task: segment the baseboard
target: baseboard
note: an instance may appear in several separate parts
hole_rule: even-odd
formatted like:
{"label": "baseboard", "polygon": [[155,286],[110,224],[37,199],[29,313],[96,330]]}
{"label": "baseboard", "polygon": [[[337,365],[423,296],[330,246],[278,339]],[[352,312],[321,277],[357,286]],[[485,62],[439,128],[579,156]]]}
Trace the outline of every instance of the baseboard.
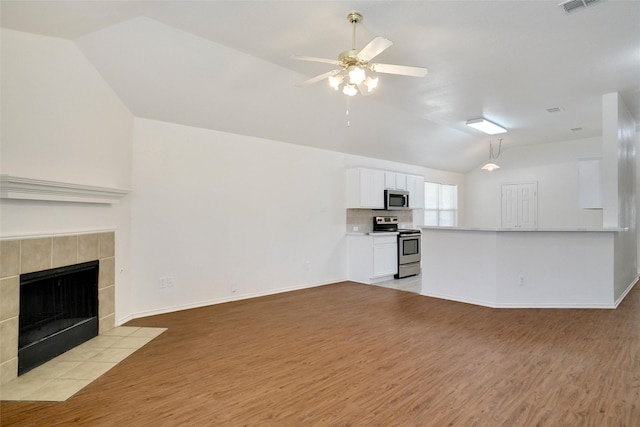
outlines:
{"label": "baseboard", "polygon": [[536,308],[559,309],[613,309],[617,308],[613,304],[603,303],[524,303],[526,304],[518,303],[497,303],[494,308]]}
{"label": "baseboard", "polygon": [[244,294],[228,297],[219,298],[191,303],[144,311],[131,314],[118,321],[118,326],[130,320],[156,315],[197,308],[213,305],[242,300],[266,296],[316,287],[332,284],[344,281],[344,279],[333,280],[284,288],[275,289],[267,291],[249,294]]}
{"label": "baseboard", "polygon": [[[332,284],[349,280],[342,278],[338,279],[291,287],[250,294],[245,294],[229,297],[219,298],[192,303],[173,306],[133,313],[116,320],[116,326],[120,326],[134,319],[189,309],[197,308],[235,301],[260,297]],[[618,298],[614,304],[573,303],[500,303],[489,301],[466,298],[462,298],[452,295],[429,292],[423,292],[419,295],[430,297],[474,305],[491,308],[535,308],[598,309],[615,309],[622,301],[638,281],[634,280],[625,290],[622,295]]]}
{"label": "baseboard", "polygon": [[521,309],[532,308],[568,309],[615,309],[616,305],[604,303],[500,303],[493,301],[489,301],[464,298],[460,298],[456,296],[427,292],[422,292],[421,295],[431,297],[469,304],[492,308],[517,308]]}
{"label": "baseboard", "polygon": [[492,308],[496,308],[494,302],[466,298],[462,298],[455,296],[444,294],[430,292],[426,292],[422,291],[419,295],[430,297],[452,301],[481,306]]}
{"label": "baseboard", "polygon": [[618,306],[635,285],[638,281],[639,277],[638,274],[634,279],[623,292],[619,298],[617,298],[614,304],[615,308],[619,307]]}
{"label": "baseboard", "polygon": [[120,319],[116,319],[115,323],[115,327],[121,326],[127,322],[134,319],[133,315],[128,315]]}

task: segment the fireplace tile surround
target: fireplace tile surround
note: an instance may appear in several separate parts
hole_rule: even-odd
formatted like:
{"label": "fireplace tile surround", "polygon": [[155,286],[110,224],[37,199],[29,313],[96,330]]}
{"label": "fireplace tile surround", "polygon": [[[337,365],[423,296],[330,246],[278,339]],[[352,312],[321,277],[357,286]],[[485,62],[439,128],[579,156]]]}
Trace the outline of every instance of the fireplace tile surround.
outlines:
{"label": "fireplace tile surround", "polygon": [[61,267],[99,259],[98,299],[99,303],[99,334],[114,329],[115,323],[115,232],[100,232],[48,237],[42,237],[0,241],[0,384],[4,384],[17,377],[18,329],[20,274]]}

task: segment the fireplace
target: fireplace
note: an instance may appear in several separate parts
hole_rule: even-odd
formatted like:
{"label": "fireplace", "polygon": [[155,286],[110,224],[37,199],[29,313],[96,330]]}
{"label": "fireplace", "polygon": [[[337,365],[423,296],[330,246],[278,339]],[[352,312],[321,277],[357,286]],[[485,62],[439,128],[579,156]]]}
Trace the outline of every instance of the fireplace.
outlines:
{"label": "fireplace", "polygon": [[84,263],[20,275],[20,304],[18,346],[18,375],[21,375],[72,348],[98,335],[98,281],[99,261],[93,261]]}
{"label": "fireplace", "polygon": [[52,236],[16,238],[0,238],[0,386],[16,378],[18,373],[19,322],[21,315],[20,292],[22,276],[33,273],[97,261],[99,265],[98,278],[98,333],[102,334],[115,327],[115,282],[116,276],[115,231],[96,231]]}

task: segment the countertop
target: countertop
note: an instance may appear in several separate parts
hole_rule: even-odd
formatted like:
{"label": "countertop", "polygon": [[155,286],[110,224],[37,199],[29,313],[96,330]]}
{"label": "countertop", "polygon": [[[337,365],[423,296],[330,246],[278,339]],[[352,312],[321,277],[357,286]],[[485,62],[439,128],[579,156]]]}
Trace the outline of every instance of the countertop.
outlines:
{"label": "countertop", "polygon": [[453,231],[469,231],[492,232],[616,232],[627,231],[627,228],[502,228],[480,227],[445,227],[423,226],[419,228],[424,230]]}
{"label": "countertop", "polygon": [[398,235],[398,232],[383,232],[373,231],[371,232],[347,232],[346,235],[351,236],[375,236],[394,235]]}

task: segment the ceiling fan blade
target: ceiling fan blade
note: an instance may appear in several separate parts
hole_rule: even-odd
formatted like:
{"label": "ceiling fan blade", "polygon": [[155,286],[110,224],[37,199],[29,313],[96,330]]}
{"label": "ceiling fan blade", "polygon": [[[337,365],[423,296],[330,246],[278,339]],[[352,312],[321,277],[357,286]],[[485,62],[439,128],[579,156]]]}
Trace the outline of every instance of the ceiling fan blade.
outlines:
{"label": "ceiling fan blade", "polygon": [[372,71],[381,73],[394,74],[406,76],[423,77],[427,75],[429,69],[423,68],[397,65],[387,64],[372,64],[370,67]]}
{"label": "ceiling fan blade", "polygon": [[391,41],[382,37],[376,37],[368,44],[356,55],[358,59],[364,62],[368,62],[369,61],[381,53],[393,44]]}
{"label": "ceiling fan blade", "polygon": [[333,75],[334,75],[338,74],[341,70],[337,69],[339,70],[333,70],[314,77],[312,78],[297,84],[297,86],[301,86],[308,85],[312,84],[327,78]]}
{"label": "ceiling fan blade", "polygon": [[342,66],[342,63],[340,61],[336,60],[321,58],[316,57],[304,56],[293,55],[292,58],[299,60],[315,62],[318,62],[331,64],[339,66]]}

